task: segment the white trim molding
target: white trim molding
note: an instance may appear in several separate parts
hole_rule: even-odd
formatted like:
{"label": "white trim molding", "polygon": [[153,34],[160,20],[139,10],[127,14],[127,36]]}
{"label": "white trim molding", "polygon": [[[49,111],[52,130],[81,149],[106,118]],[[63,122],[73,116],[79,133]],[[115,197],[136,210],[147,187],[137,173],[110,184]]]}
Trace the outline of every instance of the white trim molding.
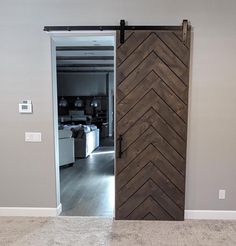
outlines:
{"label": "white trim molding", "polygon": [[236,220],[236,211],[234,210],[185,210],[185,219],[195,219],[217,220]]}
{"label": "white trim molding", "polygon": [[61,213],[62,209],[62,205],[60,203],[59,206],[55,208],[49,208],[31,207],[0,207],[0,216],[24,216],[41,217],[53,217],[57,216]]}

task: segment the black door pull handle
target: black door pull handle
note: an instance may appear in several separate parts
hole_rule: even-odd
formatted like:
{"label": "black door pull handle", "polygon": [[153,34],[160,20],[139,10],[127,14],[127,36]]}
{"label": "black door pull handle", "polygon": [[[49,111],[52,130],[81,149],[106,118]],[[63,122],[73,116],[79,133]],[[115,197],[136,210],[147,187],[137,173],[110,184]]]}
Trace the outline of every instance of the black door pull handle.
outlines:
{"label": "black door pull handle", "polygon": [[119,144],[119,158],[122,158],[122,141],[123,139],[122,135],[119,135],[119,140],[118,138]]}

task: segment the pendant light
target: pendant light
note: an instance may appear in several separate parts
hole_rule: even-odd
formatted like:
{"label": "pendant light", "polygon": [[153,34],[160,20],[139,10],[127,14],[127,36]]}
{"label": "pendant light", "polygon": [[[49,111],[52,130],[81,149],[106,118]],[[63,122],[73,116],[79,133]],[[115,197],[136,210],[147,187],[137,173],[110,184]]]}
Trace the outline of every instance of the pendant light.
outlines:
{"label": "pendant light", "polygon": [[59,107],[67,107],[68,105],[68,103],[66,99],[62,96],[59,102]]}
{"label": "pendant light", "polygon": [[68,105],[68,104],[67,100],[63,97],[64,93],[64,85],[63,87],[64,83],[64,80],[62,80],[62,96],[59,102],[59,107],[67,107]]}
{"label": "pendant light", "polygon": [[99,101],[95,98],[97,97],[94,97],[90,104],[91,107],[96,107],[94,108],[98,107]]}
{"label": "pendant light", "polygon": [[80,97],[77,97],[74,103],[74,106],[77,107],[83,107],[83,100],[80,99]]}

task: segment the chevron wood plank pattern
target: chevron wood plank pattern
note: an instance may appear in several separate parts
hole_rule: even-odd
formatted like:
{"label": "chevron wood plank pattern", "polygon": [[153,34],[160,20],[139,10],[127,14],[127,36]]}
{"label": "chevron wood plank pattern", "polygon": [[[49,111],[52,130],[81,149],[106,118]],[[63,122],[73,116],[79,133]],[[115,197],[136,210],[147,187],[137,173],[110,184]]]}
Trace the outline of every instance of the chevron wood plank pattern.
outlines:
{"label": "chevron wood plank pattern", "polygon": [[[151,144],[157,148],[156,154],[158,150],[168,162],[181,172],[184,173],[185,167],[185,159],[176,152],[160,135],[155,129],[151,126],[132,143],[123,153],[123,157],[119,161],[119,165],[117,165],[116,169],[118,174],[133,161],[133,159],[143,151],[147,146]],[[124,137],[125,139],[125,134]]]}
{"label": "chevron wood plank pattern", "polygon": [[[155,91],[155,89],[151,88],[150,88],[143,97],[136,104],[131,110],[127,112],[126,116],[121,119],[121,120],[117,122],[118,126],[118,130],[122,127],[119,127],[119,126],[123,125],[121,131],[118,131],[118,134],[122,134],[136,122],[138,118],[144,114],[150,107],[153,107],[162,117],[176,132],[183,139],[187,138],[186,137],[186,129],[185,127],[186,123],[170,108],[168,104],[165,103]],[[117,111],[119,111],[118,109],[119,105],[118,103],[117,107]]]}
{"label": "chevron wood plank pattern", "polygon": [[140,218],[140,217],[144,219],[145,220],[157,220],[155,219],[164,220],[171,220],[171,216],[163,210],[159,204],[150,196],[147,199],[137,207],[134,211],[129,214],[128,219],[135,220]]}
{"label": "chevron wood plank pattern", "polygon": [[141,116],[132,126],[129,130],[124,133],[124,139],[122,145],[122,151],[124,151],[142,134],[151,126],[167,141],[170,146],[174,148],[174,150],[184,157],[185,155],[185,141],[181,139],[175,131],[168,125],[166,121],[164,121],[154,108],[151,108]]}
{"label": "chevron wood plank pattern", "polygon": [[179,207],[183,207],[183,199],[184,197],[182,192],[171,182],[169,182],[169,180],[164,174],[160,172],[156,165],[155,166],[152,162],[148,162],[129,182],[120,189],[120,194],[118,197],[118,201],[122,204],[130,197],[145,183],[150,179],[155,180],[158,185],[168,196],[172,198]]}
{"label": "chevron wood plank pattern", "polygon": [[187,85],[188,83],[188,67],[183,63],[182,62],[164,42],[157,36],[157,37],[156,41],[157,45],[155,49],[155,52],[160,58],[169,68],[172,71],[180,78],[183,83]]}
{"label": "chevron wood plank pattern", "polygon": [[120,65],[138,46],[147,38],[148,34],[149,33],[141,31],[139,32],[131,32],[127,33],[126,31],[126,35],[128,35],[128,36],[124,44],[120,47],[119,52],[117,55],[117,66],[121,66]]}
{"label": "chevron wood plank pattern", "polygon": [[190,34],[185,45],[181,40],[181,31],[127,31],[125,43],[121,45],[117,39],[117,67],[116,128],[117,136],[122,135],[122,142],[116,141],[117,151],[121,148],[122,156],[117,158],[116,165],[116,219],[151,220],[183,220],[184,215],[185,182],[187,127],[189,72]]}
{"label": "chevron wood plank pattern", "polygon": [[[190,48],[191,38],[190,34],[191,36],[190,30],[189,30],[186,42],[187,43],[183,44],[188,50]],[[172,33],[182,42],[182,34],[183,36],[182,31],[176,31]]]}
{"label": "chevron wood plank pattern", "polygon": [[129,182],[133,177],[137,175],[140,170],[145,166],[147,162],[151,162],[158,167],[161,172],[165,174],[168,179],[181,191],[184,193],[184,189],[185,183],[184,176],[179,174],[178,170],[167,161],[163,156],[154,146],[150,144],[147,148],[138,155],[120,174],[117,178],[117,185],[118,185],[117,189],[119,190]]}
{"label": "chevron wood plank pattern", "polygon": [[181,40],[177,38],[175,34],[171,32],[170,33],[162,32],[157,32],[158,37],[169,47],[182,62],[184,65],[188,67],[189,63],[189,57],[188,48],[184,45],[183,44]]}
{"label": "chevron wood plank pattern", "polygon": [[118,215],[122,216],[121,219],[127,219],[128,216],[139,206],[145,201],[145,199],[151,196],[156,201],[154,202],[158,201],[158,203],[162,208],[162,210],[168,213],[172,219],[177,219],[175,220],[181,219],[182,213],[183,215],[183,210],[177,206],[175,202],[168,197],[165,192],[163,192],[155,182],[150,178],[147,182],[140,187],[133,195],[129,197],[127,201],[120,206],[117,211]]}
{"label": "chevron wood plank pattern", "polygon": [[155,48],[155,40],[157,39],[155,34],[153,33],[151,33],[138,48],[131,54],[133,55],[128,56],[126,60],[117,68],[119,68],[117,71],[117,80],[118,84],[130,74],[135,68],[137,66],[141,63],[143,59],[151,53]]}
{"label": "chevron wood plank pattern", "polygon": [[[121,101],[130,91],[136,87],[138,83],[144,79],[153,69],[158,75],[175,94],[187,105],[187,91],[188,93],[187,87],[176,75],[173,71],[169,69],[167,65],[157,56],[154,50],[152,50],[130,74],[118,85],[117,90],[117,98]],[[120,73],[118,72],[124,68],[118,67],[117,70],[117,80],[121,76],[122,70]],[[123,67],[125,67],[125,63],[123,63]]]}
{"label": "chevron wood plank pattern", "polygon": [[[115,32],[117,33],[116,38],[117,49],[124,45],[125,44],[120,44],[120,40],[119,42],[120,38],[120,31]],[[124,38],[125,42],[130,38],[133,33],[133,31],[126,31],[125,40]]]}
{"label": "chevron wood plank pattern", "polygon": [[152,88],[167,104],[168,105],[173,109],[175,113],[181,117],[186,123],[187,119],[187,107],[169,88],[154,71],[151,71],[144,79],[144,80],[139,83],[121,102],[118,108],[117,113],[117,120],[119,120],[140,100],[143,95],[143,92],[149,90],[147,89]]}

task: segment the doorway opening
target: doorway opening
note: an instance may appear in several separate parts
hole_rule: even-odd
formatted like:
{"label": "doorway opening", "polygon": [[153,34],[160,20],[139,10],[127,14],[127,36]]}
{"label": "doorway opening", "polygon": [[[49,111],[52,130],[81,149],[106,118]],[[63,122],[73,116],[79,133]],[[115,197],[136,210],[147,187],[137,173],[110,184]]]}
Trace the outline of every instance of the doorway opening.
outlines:
{"label": "doorway opening", "polygon": [[53,80],[54,118],[55,151],[58,199],[58,204],[62,204],[62,211],[61,215],[68,216],[100,216],[113,217],[115,198],[114,176],[115,156],[114,140],[115,132],[115,102],[115,75],[114,71],[115,63],[115,33],[111,32],[77,32],[73,33],[59,33],[51,35],[52,49]]}

